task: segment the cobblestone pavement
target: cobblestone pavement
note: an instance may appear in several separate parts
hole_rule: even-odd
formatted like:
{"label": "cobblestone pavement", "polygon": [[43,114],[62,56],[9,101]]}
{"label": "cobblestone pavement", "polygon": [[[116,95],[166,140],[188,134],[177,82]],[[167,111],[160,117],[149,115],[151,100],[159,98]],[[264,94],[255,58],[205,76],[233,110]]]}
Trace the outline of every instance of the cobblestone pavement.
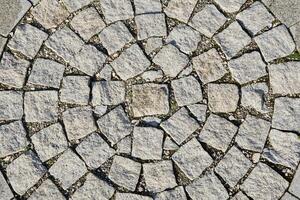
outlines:
{"label": "cobblestone pavement", "polygon": [[0,0],[0,200],[62,200],[66,199],[79,200],[223,200],[227,199],[244,200],[248,199],[261,200],[300,200],[300,72],[300,9],[300,0],[264,0],[260,1],[248,0],[46,0]]}

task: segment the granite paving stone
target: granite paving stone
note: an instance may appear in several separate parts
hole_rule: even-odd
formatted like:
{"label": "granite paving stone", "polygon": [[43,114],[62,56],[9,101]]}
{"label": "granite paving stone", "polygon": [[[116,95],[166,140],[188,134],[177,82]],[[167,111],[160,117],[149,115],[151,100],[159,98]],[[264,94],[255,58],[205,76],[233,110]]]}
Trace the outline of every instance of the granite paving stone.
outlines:
{"label": "granite paving stone", "polygon": [[135,12],[137,15],[140,14],[153,13],[160,12],[162,11],[162,7],[161,2],[160,0],[134,0]]}
{"label": "granite paving stone", "polygon": [[155,196],[155,200],[163,200],[176,199],[187,200],[186,194],[184,189],[183,186],[179,186],[171,190],[168,190],[157,194],[159,195]]}
{"label": "granite paving stone", "polygon": [[3,198],[3,200],[9,200],[13,198],[14,196],[14,195],[11,190],[4,177],[3,176],[3,175],[0,171],[0,185],[1,183],[0,192],[1,198]]}
{"label": "granite paving stone", "polygon": [[231,13],[239,11],[242,6],[246,1],[247,0],[216,0],[215,2],[226,12]]}
{"label": "granite paving stone", "polygon": [[60,200],[64,200],[66,199],[63,195],[59,190],[55,184],[49,179],[47,179],[40,185],[28,199],[29,200],[49,200],[53,199]]}
{"label": "granite paving stone", "polygon": [[168,17],[177,19],[178,20],[187,23],[197,3],[197,0],[170,0],[167,7],[164,10],[164,11]]}
{"label": "granite paving stone", "polygon": [[300,183],[300,169],[298,166],[298,168],[291,183],[289,190],[292,194],[298,197],[300,197],[299,186],[300,186],[299,181]]}
{"label": "granite paving stone", "polygon": [[86,6],[92,2],[92,0],[79,0],[75,1],[69,0],[63,0],[63,2],[69,12],[74,12],[85,6]]}
{"label": "granite paving stone", "polygon": [[111,23],[116,21],[129,19],[134,17],[134,12],[130,0],[101,0],[100,3],[101,7],[105,20],[107,23]]}
{"label": "granite paving stone", "polygon": [[115,196],[116,200],[152,200],[152,198],[148,196],[138,195],[140,194],[128,193],[123,193],[117,192]]}
{"label": "granite paving stone", "polygon": [[0,91],[0,120],[18,120],[22,118],[23,114],[23,92],[17,91]]}

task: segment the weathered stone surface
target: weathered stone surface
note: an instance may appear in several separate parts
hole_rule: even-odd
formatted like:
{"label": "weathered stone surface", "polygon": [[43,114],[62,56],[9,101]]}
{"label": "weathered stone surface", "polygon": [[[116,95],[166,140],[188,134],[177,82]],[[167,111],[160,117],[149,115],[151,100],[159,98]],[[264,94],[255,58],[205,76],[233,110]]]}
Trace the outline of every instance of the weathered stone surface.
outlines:
{"label": "weathered stone surface", "polygon": [[187,200],[187,198],[183,187],[181,186],[179,186],[171,190],[166,191],[159,193],[155,196],[155,200],[172,200],[170,199],[177,200]]}
{"label": "weathered stone surface", "polygon": [[173,28],[173,29],[169,34],[166,40],[166,42],[172,44],[182,51],[183,52],[187,54],[189,54],[196,50],[199,42],[201,41],[201,37],[200,33],[196,31],[187,25],[182,25],[180,24]]}
{"label": "weathered stone surface", "polygon": [[247,45],[251,42],[251,38],[248,36],[246,32],[244,32],[240,25],[236,22],[231,23],[226,29],[214,36],[215,41],[219,44],[223,52],[227,58],[227,59],[231,59],[233,57],[238,53]]}
{"label": "weathered stone surface", "polygon": [[44,162],[48,160],[62,152],[67,149],[68,145],[67,139],[66,138],[64,134],[62,126],[58,123],[51,125],[34,134],[31,138],[32,142],[37,153],[42,162]]}
{"label": "weathered stone surface", "polygon": [[66,76],[63,78],[62,85],[60,91],[60,101],[65,103],[83,105],[87,105],[89,101],[90,90],[89,83],[90,78],[87,76]]}
{"label": "weathered stone surface", "polygon": [[148,55],[149,54],[156,50],[162,46],[163,46],[163,43],[162,38],[157,38],[153,37],[148,39],[147,38],[146,44],[144,46],[145,51]]}
{"label": "weathered stone surface", "polygon": [[169,136],[167,136],[164,142],[164,146],[163,149],[165,150],[174,151],[180,148],[179,147]]}
{"label": "weathered stone surface", "polygon": [[52,176],[58,180],[62,187],[62,188],[66,190],[87,172],[87,169],[84,163],[72,150],[68,149],[62,154],[54,164],[50,167],[49,172]]}
{"label": "weathered stone surface", "polygon": [[[133,36],[131,34],[123,22],[119,21],[117,22],[112,24],[106,27],[99,35],[100,40],[103,45],[107,50],[109,54],[112,54],[120,50],[128,43],[134,40]],[[114,38],[114,40],[111,40],[111,38]]]}
{"label": "weathered stone surface", "polygon": [[43,42],[47,39],[48,35],[44,32],[33,26],[28,24],[24,24],[17,26],[15,33],[11,40],[9,41],[8,46],[10,48],[16,51],[20,52],[30,58],[34,58],[38,52]]}
{"label": "weathered stone surface", "polygon": [[176,47],[170,44],[169,44],[165,46],[156,54],[156,55],[153,60],[154,63],[160,66],[163,71],[164,71],[165,75],[173,78],[174,77],[175,77],[185,68],[189,61],[188,57],[184,54],[179,51]]}
{"label": "weathered stone surface", "polygon": [[262,34],[255,37],[254,39],[261,51],[263,56],[267,62],[269,62],[275,59],[276,59],[287,56],[292,53],[295,49],[295,44],[292,38],[292,37],[287,29],[284,25],[282,25],[274,28]]}
{"label": "weathered stone surface", "polygon": [[115,196],[115,199],[118,200],[152,200],[152,198],[147,196],[137,195],[139,194],[127,193],[121,193],[117,192]]}
{"label": "weathered stone surface", "polygon": [[127,115],[121,106],[118,106],[108,113],[100,118],[97,122],[97,123],[102,134],[104,134],[106,138],[110,141],[112,145],[116,144],[118,142],[126,136],[130,134],[133,128],[131,124]]}
{"label": "weathered stone surface", "polygon": [[198,121],[204,123],[206,119],[207,105],[201,104],[195,104],[187,106],[188,110],[196,117]]}
{"label": "weathered stone surface", "polygon": [[91,173],[87,175],[86,180],[83,186],[82,186],[78,189],[76,191],[72,196],[72,200],[77,200],[100,199],[109,199],[113,196],[115,189],[110,185],[106,182],[98,178],[94,175]]}
{"label": "weathered stone surface", "polygon": [[272,89],[273,94],[279,94],[283,95],[292,94],[299,94],[300,92],[300,71],[298,70],[300,67],[300,62],[285,62],[287,63],[273,64],[268,66],[269,76],[270,80],[270,84]]}
{"label": "weathered stone surface", "polygon": [[223,66],[223,61],[220,56],[216,50],[217,49],[212,49],[192,59],[193,65],[193,67],[195,70],[200,79],[204,84],[215,81],[223,77],[227,72],[227,71],[224,65]]}
{"label": "weathered stone surface", "polygon": [[171,0],[168,4],[168,5],[164,10],[164,11],[168,17],[177,19],[178,20],[187,23],[197,3],[197,0]]}
{"label": "weathered stone surface", "polygon": [[162,157],[162,151],[163,139],[164,135],[162,130],[150,127],[135,127],[133,131],[132,150],[132,156],[145,160],[160,160]]}
{"label": "weathered stone surface", "polygon": [[150,13],[160,12],[162,11],[162,7],[161,2],[160,0],[134,0],[135,9],[135,13],[137,14],[141,14]]}
{"label": "weathered stone surface", "polygon": [[100,3],[102,9],[103,15],[104,13],[105,20],[107,23],[111,23],[116,21],[129,19],[134,17],[134,14],[132,6],[130,0],[101,0]]}
{"label": "weathered stone surface", "polygon": [[102,81],[98,82],[94,82],[93,84],[92,93],[93,97],[92,102],[93,105],[117,105],[124,102],[125,100],[125,83],[122,81]]}
{"label": "weathered stone surface", "polygon": [[7,38],[3,37],[0,35],[0,53],[1,55],[3,51],[6,43],[7,42]]}
{"label": "weathered stone surface", "polygon": [[247,0],[216,0],[216,2],[221,8],[222,9],[226,12],[230,13],[239,11],[239,10],[241,7],[246,1]]}
{"label": "weathered stone surface", "polygon": [[132,160],[131,159],[119,156],[115,156],[108,176],[112,181],[118,185],[123,187],[131,191],[134,191],[138,182],[140,174],[141,168],[141,164]]}
{"label": "weathered stone surface", "polygon": [[6,169],[8,179],[14,190],[17,194],[22,195],[30,188],[36,184],[42,177],[46,172],[47,171],[46,169],[38,158],[32,151],[28,151],[17,158],[8,165]]}
{"label": "weathered stone surface", "polygon": [[280,98],[275,98],[274,112],[272,120],[272,127],[275,128],[283,130],[294,131],[300,133],[300,99],[284,97]]}
{"label": "weathered stone surface", "polygon": [[298,169],[295,174],[290,186],[289,190],[290,192],[298,197],[300,197],[300,169],[298,166]]}
{"label": "weathered stone surface", "polygon": [[219,162],[215,170],[225,181],[227,183],[232,187],[234,187],[238,182],[247,172],[253,163],[247,158],[245,156],[241,151],[234,146],[226,153],[226,154],[223,159]]}
{"label": "weathered stone surface", "polygon": [[170,161],[165,160],[155,163],[147,163],[143,164],[143,169],[146,186],[146,190],[153,192],[159,192],[163,191],[168,188],[172,188],[176,186],[177,185],[173,170],[172,162]]}
{"label": "weathered stone surface", "polygon": [[117,151],[118,153],[122,153],[130,155],[131,154],[132,144],[132,140],[131,136],[127,136],[117,143]]}
{"label": "weathered stone surface", "polygon": [[192,139],[187,143],[180,147],[179,150],[172,155],[172,159],[175,163],[187,177],[191,180],[193,180],[200,176],[203,171],[212,164],[213,160],[212,159],[209,155],[202,147],[200,143],[199,143],[196,138]]}
{"label": "weathered stone surface", "polygon": [[0,91],[0,120],[17,120],[22,118],[23,114],[23,92],[17,91]]}
{"label": "weathered stone surface", "polygon": [[224,200],[228,198],[229,198],[229,196],[226,190],[219,179],[212,173],[214,172],[209,172],[202,177],[197,179],[187,186],[186,185],[186,190],[189,195],[192,199],[203,200],[209,199],[212,200]]}
{"label": "weathered stone surface", "polygon": [[57,120],[58,116],[58,92],[53,90],[48,90],[46,91],[37,91],[25,92],[24,99],[24,105],[25,121],[28,122],[46,122],[53,121]]}
{"label": "weathered stone surface", "polygon": [[18,58],[7,52],[4,52],[2,58],[0,62],[0,71],[1,69],[0,78],[0,83],[1,83],[8,86],[18,88],[22,88],[25,81],[25,77],[27,72],[27,68],[28,68],[30,63],[28,61]]}
{"label": "weathered stone surface", "polygon": [[19,0],[12,0],[8,1],[4,0],[1,0],[0,17],[1,21],[0,28],[0,35],[6,36],[10,35],[9,34],[12,30],[25,14],[29,9],[31,6],[30,2],[29,1]]}
{"label": "weathered stone surface", "polygon": [[99,73],[99,77],[101,80],[105,80],[110,81],[112,78],[113,69],[112,68],[109,64],[104,64],[104,66]]}
{"label": "weathered stone surface", "polygon": [[76,148],[76,150],[88,166],[94,169],[98,168],[99,167],[111,157],[113,156],[115,152],[114,149],[110,148],[108,144],[97,134],[99,133],[92,133],[79,144]]}
{"label": "weathered stone surface", "polygon": [[59,88],[60,86],[61,81],[63,77],[65,66],[52,60],[40,58],[37,58],[34,63],[29,77],[27,83],[29,85],[37,85],[42,86],[55,88]]}
{"label": "weathered stone surface", "polygon": [[58,189],[54,183],[49,179],[47,179],[38,187],[28,199],[29,200],[49,200],[53,199],[60,200],[64,200],[66,199],[63,195]]}
{"label": "weathered stone surface", "polygon": [[89,106],[84,106],[86,107],[79,107],[68,109],[62,114],[63,116],[63,120],[67,134],[69,140],[76,140],[86,136],[87,135],[93,132],[97,129],[96,125],[94,121],[92,110]]}
{"label": "weathered stone surface", "polygon": [[178,144],[180,144],[186,139],[195,131],[199,128],[199,125],[196,120],[189,116],[187,109],[183,107],[174,114],[160,125],[173,140]]}
{"label": "weathered stone surface", "polygon": [[93,109],[94,113],[95,114],[97,115],[95,116],[101,117],[102,116],[107,112],[108,106],[100,105],[99,106],[95,106],[94,111]]}
{"label": "weathered stone surface", "polygon": [[297,135],[293,133],[289,132],[285,132],[279,131],[273,128],[270,132],[268,139],[268,147],[264,149],[263,154],[263,158],[265,158],[271,162],[295,169],[296,169],[298,164],[300,160],[300,141]]}
{"label": "weathered stone surface", "polygon": [[233,197],[233,200],[249,200],[249,198],[244,194],[240,191]]}
{"label": "weathered stone surface", "polygon": [[237,20],[241,22],[243,25],[249,32],[252,36],[257,34],[258,32],[267,27],[269,28],[272,27],[272,23],[274,19],[274,18],[270,12],[269,14],[269,12],[263,4],[259,2],[255,2],[247,9],[237,15]]}
{"label": "weathered stone surface", "polygon": [[298,198],[294,196],[287,192],[282,196],[281,200],[298,200]]}
{"label": "weathered stone surface", "polygon": [[1,172],[0,173],[0,186],[1,184],[0,190],[0,194],[2,199],[5,200],[9,200],[13,198],[14,196],[9,186],[3,176]]}
{"label": "weathered stone surface", "polygon": [[141,49],[137,44],[133,44],[132,46],[127,49],[117,58],[111,63],[111,65],[116,72],[120,77],[122,80],[126,80],[134,77],[140,74],[146,70],[149,67],[151,63],[150,62],[146,57]]}
{"label": "weathered stone surface", "polygon": [[190,75],[193,71],[193,66],[194,65],[190,64],[182,70],[178,76],[178,78],[182,78]]}
{"label": "weathered stone surface", "polygon": [[54,28],[58,26],[60,24],[69,16],[69,12],[65,9],[65,7],[56,0],[49,1],[45,0],[41,0],[38,5],[35,6],[32,10],[32,14],[37,21],[41,24],[47,29]]}
{"label": "weathered stone surface", "polygon": [[292,34],[296,44],[298,50],[299,52],[300,46],[300,30],[299,32],[300,28],[300,23],[298,23],[294,25],[289,28],[291,32],[291,34]]}
{"label": "weathered stone surface", "polygon": [[167,114],[169,111],[169,102],[168,98],[169,92],[167,86],[168,85],[163,84],[148,83],[144,84],[134,85],[132,87],[132,99],[131,108],[133,112],[134,117],[140,117],[150,115],[160,115]]}
{"label": "weathered stone surface", "polygon": [[251,151],[260,152],[262,151],[264,146],[270,129],[271,123],[265,120],[261,119],[258,118],[248,114],[245,120],[240,126],[238,133],[235,139],[235,140],[240,147]]}
{"label": "weathered stone surface", "polygon": [[257,79],[263,76],[267,75],[266,69],[266,65],[263,61],[259,52],[254,51],[256,52],[247,53],[238,58],[229,61],[228,64],[229,70],[231,71],[233,78],[239,82],[240,84],[244,84],[250,81],[256,80]]}
{"label": "weathered stone surface", "polygon": [[227,19],[226,18],[213,4],[210,4],[205,6],[202,10],[195,14],[191,20],[190,25],[191,26],[207,37],[211,38],[221,26],[225,23]]}
{"label": "weathered stone surface", "polygon": [[153,82],[159,80],[161,80],[162,79],[164,75],[163,76],[163,71],[161,70],[148,70],[150,71],[145,71],[141,76],[145,81],[149,82]]}
{"label": "weathered stone surface", "polygon": [[205,124],[198,137],[200,141],[205,143],[215,148],[224,152],[225,152],[238,129],[239,128],[227,120],[223,118],[213,114],[208,117],[208,118]]}
{"label": "weathered stone surface", "polygon": [[146,14],[138,15],[135,17],[135,21],[137,28],[137,37],[139,40],[143,40],[148,38],[151,37],[157,36],[158,37],[162,37],[167,36],[167,32],[165,16],[163,13],[159,13],[155,14]]}
{"label": "weathered stone surface", "polygon": [[91,3],[93,1],[91,0],[75,0],[77,1],[69,0],[63,0],[63,2],[66,7],[69,11],[69,12],[73,12],[78,10],[83,7]]}
{"label": "weathered stone surface", "polygon": [[224,113],[229,112],[233,112],[237,109],[237,105],[240,97],[239,96],[239,91],[237,86],[233,84],[214,84],[210,83],[212,84],[208,84],[208,105],[209,109],[213,112],[219,112]]}
{"label": "weathered stone surface", "polygon": [[289,184],[287,181],[271,168],[265,164],[261,163],[259,163],[254,169],[249,176],[241,186],[242,190],[250,197],[254,199],[263,199],[261,200],[270,199],[279,199],[283,194]]}

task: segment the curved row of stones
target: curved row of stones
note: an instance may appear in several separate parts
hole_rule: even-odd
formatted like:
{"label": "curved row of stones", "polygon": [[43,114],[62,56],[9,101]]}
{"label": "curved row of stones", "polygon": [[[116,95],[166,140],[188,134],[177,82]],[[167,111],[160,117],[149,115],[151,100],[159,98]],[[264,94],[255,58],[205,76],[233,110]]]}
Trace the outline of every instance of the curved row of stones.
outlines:
{"label": "curved row of stones", "polygon": [[[209,199],[300,199],[300,172],[297,168],[300,158],[300,63],[291,59],[297,57],[295,41],[298,25],[291,19],[295,16],[299,21],[299,3],[288,7],[292,12],[281,12],[282,1],[217,0],[204,2],[195,0],[172,0],[168,1],[152,0],[103,0],[97,1],[85,0],[37,1],[13,0],[9,1],[1,0],[0,48],[1,52],[0,75],[0,196],[1,200],[18,199],[71,199],[75,200],[90,199],[142,200],[158,199],[162,200]],[[279,19],[272,14],[278,14]]]}

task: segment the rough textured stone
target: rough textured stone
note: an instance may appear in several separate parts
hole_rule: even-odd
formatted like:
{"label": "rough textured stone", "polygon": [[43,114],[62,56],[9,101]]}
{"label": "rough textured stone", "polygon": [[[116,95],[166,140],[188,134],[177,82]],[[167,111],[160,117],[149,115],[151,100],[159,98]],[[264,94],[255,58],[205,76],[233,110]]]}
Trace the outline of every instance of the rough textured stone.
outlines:
{"label": "rough textured stone", "polygon": [[115,156],[108,176],[113,182],[131,191],[134,191],[138,182],[140,174],[141,168],[141,164],[132,160],[131,159],[119,156]]}
{"label": "rough textured stone", "polygon": [[249,198],[244,194],[240,191],[233,197],[233,200],[249,200]]}
{"label": "rough textured stone", "polygon": [[300,23],[298,23],[296,24],[291,27],[290,26],[290,30],[292,34],[294,39],[297,46],[298,52],[300,48],[300,30],[299,32],[300,28]]}
{"label": "rough textured stone", "polygon": [[290,186],[289,190],[290,192],[298,197],[300,197],[300,169],[298,166],[298,169],[295,174]]}
{"label": "rough textured stone", "polygon": [[63,0],[63,2],[66,7],[69,11],[69,12],[73,12],[78,10],[83,7],[91,3],[93,1],[91,0],[75,0],[77,1],[69,0]]}
{"label": "rough textured stone", "polygon": [[219,44],[223,52],[227,58],[227,59],[231,59],[233,57],[238,53],[247,45],[251,42],[251,38],[245,33],[241,27],[237,22],[233,22],[233,23],[229,25],[226,29],[214,36],[215,41]]}
{"label": "rough textured stone", "polygon": [[144,47],[146,53],[149,54],[161,47],[163,46],[163,43],[162,38],[149,38],[149,40],[148,38]]}
{"label": "rough textured stone", "polygon": [[206,119],[207,105],[201,104],[195,104],[187,106],[188,110],[196,117],[198,121],[204,123]]}
{"label": "rough textured stone", "polygon": [[169,118],[166,121],[162,122],[160,126],[164,129],[169,136],[178,144],[180,144],[185,140],[195,131],[199,128],[199,125],[196,120],[189,116],[187,109],[183,107],[175,113]]}
{"label": "rough textured stone", "polygon": [[163,139],[164,135],[162,130],[150,127],[135,127],[133,131],[132,150],[132,156],[145,160],[160,160],[162,157],[162,151]]}
{"label": "rough textured stone", "polygon": [[58,92],[53,90],[49,90],[45,91],[39,91],[25,92],[24,101],[24,105],[25,121],[28,122],[48,122],[57,120],[58,116]]}
{"label": "rough textured stone", "polygon": [[95,114],[97,115],[95,116],[101,117],[102,116],[107,112],[108,106],[100,105],[99,106],[95,106],[94,111],[93,109],[94,113]]}
{"label": "rough textured stone", "polygon": [[43,42],[47,39],[48,35],[44,32],[35,27],[28,24],[24,24],[17,26],[15,33],[11,40],[9,41],[8,46],[10,48],[16,51],[20,52],[30,58],[34,58],[38,52]]}
{"label": "rough textured stone", "polygon": [[132,6],[130,0],[101,0],[100,3],[105,19],[106,22],[109,23],[120,20],[124,20],[129,19],[134,17],[134,14]]}
{"label": "rough textured stone", "polygon": [[1,172],[0,173],[0,194],[2,199],[5,200],[9,200],[13,198],[14,196],[9,186],[3,176]]}
{"label": "rough textured stone", "polygon": [[64,134],[62,126],[58,123],[51,125],[34,134],[31,138],[32,142],[37,153],[42,162],[44,162],[48,160],[62,152],[67,149],[68,145],[68,143]]}
{"label": "rough textured stone", "polygon": [[167,136],[164,142],[164,146],[163,149],[166,150],[170,151],[174,151],[180,148],[179,147],[169,136]]}
{"label": "rough textured stone", "polygon": [[117,105],[124,102],[125,100],[125,83],[122,81],[102,81],[98,82],[94,82],[93,84],[92,93],[93,97],[92,102],[93,105]]}
{"label": "rough textured stone", "polygon": [[46,172],[47,171],[38,158],[32,151],[28,151],[17,158],[8,165],[6,169],[8,179],[14,190],[17,194],[22,195],[30,188],[36,184],[42,177]]}
{"label": "rough textured stone", "polygon": [[132,99],[131,108],[133,112],[134,117],[140,117],[148,115],[160,115],[167,114],[169,111],[169,102],[168,98],[169,92],[167,86],[168,85],[163,84],[148,83],[144,84],[134,85],[132,87]]}
{"label": "rough textured stone", "polygon": [[205,124],[198,137],[200,141],[205,143],[215,148],[224,152],[225,152],[238,129],[236,126],[227,120],[223,118],[213,114],[208,117],[208,118]]}
{"label": "rough textured stone", "polygon": [[132,138],[129,136],[127,136],[117,143],[117,151],[118,153],[122,153],[130,155],[131,154],[132,144]]}
{"label": "rough textured stone", "polygon": [[224,65],[223,66],[223,61],[220,56],[216,50],[217,49],[212,49],[192,59],[193,65],[193,67],[195,70],[200,79],[204,84],[215,81],[223,77],[227,72],[227,71]]}
{"label": "rough textured stone", "polygon": [[122,139],[126,136],[130,134],[133,128],[130,122],[128,117],[121,106],[118,106],[108,113],[100,118],[97,122],[98,125],[100,130],[111,143],[113,145],[120,141]]}
{"label": "rough textured stone", "polygon": [[141,14],[150,13],[160,12],[162,11],[162,7],[161,2],[160,0],[134,0],[135,9],[135,13],[137,14]]}
{"label": "rough textured stone", "polygon": [[27,83],[29,85],[37,85],[42,86],[55,88],[59,88],[60,86],[61,81],[63,77],[65,66],[61,64],[54,61],[47,59],[39,58],[37,59],[36,59],[34,63],[29,77]]}
{"label": "rough textured stone", "polygon": [[216,0],[215,2],[226,12],[230,13],[239,11],[242,6],[246,1],[247,0]]}
{"label": "rough textured stone", "polygon": [[173,200],[171,199],[176,200],[187,200],[187,198],[183,187],[181,186],[179,186],[171,190],[165,191],[160,193],[155,196],[155,200]]}
{"label": "rough textured stone", "polygon": [[281,200],[297,200],[299,199],[289,193],[287,192],[282,196]]}
{"label": "rough textured stone", "polygon": [[164,10],[164,11],[168,17],[177,19],[178,20],[187,23],[197,3],[197,0],[171,0],[168,4],[168,5]]}
{"label": "rough textured stone", "polygon": [[224,200],[228,198],[229,198],[229,196],[226,190],[219,179],[212,173],[214,172],[209,172],[202,177],[197,179],[187,186],[186,185],[186,190],[189,195],[192,199],[203,200],[209,199],[212,200]]}
{"label": "rough textured stone", "polygon": [[177,185],[173,170],[172,162],[170,161],[164,160],[166,161],[162,161],[155,163],[147,163],[143,164],[143,169],[146,186],[146,190],[153,192],[160,192],[168,188],[172,188],[176,186]]}
{"label": "rough textured stone", "polygon": [[122,54],[111,63],[111,65],[116,72],[120,77],[122,80],[126,80],[134,77],[140,74],[146,70],[150,65],[150,62],[146,57],[140,47],[136,44],[134,44],[123,52]]}
{"label": "rough textured stone", "polygon": [[163,79],[163,71],[161,70],[148,70],[150,71],[145,71],[141,76],[144,80],[148,82],[152,82]]}
{"label": "rough textured stone", "polygon": [[121,193],[117,192],[115,196],[115,200],[152,200],[152,198],[147,196],[137,195],[139,194],[127,193]]}
{"label": "rough textured stone", "polygon": [[226,18],[213,4],[210,4],[205,6],[202,10],[195,14],[191,20],[190,25],[201,33],[210,38],[215,34],[217,30],[219,30],[221,26],[225,23],[227,19]]}
{"label": "rough textured stone", "polygon": [[53,199],[60,200],[64,200],[66,199],[61,192],[60,192],[56,186],[51,180],[47,179],[40,185],[28,199],[29,200],[49,200]]}
{"label": "rough textured stone", "polygon": [[209,155],[202,147],[200,143],[194,138],[179,148],[179,150],[172,155],[172,159],[175,163],[187,177],[191,180],[193,180],[200,176],[203,171],[212,164],[213,160],[212,159]]}
{"label": "rough textured stone", "polygon": [[7,42],[7,38],[3,37],[0,35],[0,53],[1,55],[3,51],[6,43]]}
{"label": "rough textured stone", "polygon": [[263,56],[267,62],[283,57],[287,56],[292,53],[295,49],[295,44],[292,38],[292,37],[287,29],[284,25],[282,25],[274,28],[254,38],[254,39],[261,51]]}
{"label": "rough textured stone", "polygon": [[175,77],[185,68],[189,61],[188,57],[184,54],[179,51],[176,47],[170,44],[165,46],[156,54],[156,55],[153,60],[154,63],[160,66],[162,70],[163,70],[165,75],[171,77]]}
{"label": "rough textured stone", "polygon": [[90,90],[89,83],[89,77],[87,76],[66,76],[63,78],[62,85],[60,91],[60,101],[65,103],[83,105],[87,105],[89,101]]}
{"label": "rough textured stone", "polygon": [[21,119],[23,115],[23,92],[15,91],[0,91],[0,120],[14,120]]}
{"label": "rough textured stone", "polygon": [[265,120],[261,119],[258,118],[248,114],[245,120],[240,126],[238,133],[235,139],[235,140],[240,147],[251,151],[260,152],[262,151],[264,146],[270,129],[271,123]]}
{"label": "rough textured stone", "polygon": [[101,80],[105,80],[110,81],[112,78],[113,69],[112,68],[109,64],[104,64],[104,66],[99,73],[99,77]]}
{"label": "rough textured stone", "polygon": [[67,134],[69,140],[76,140],[86,136],[87,135],[93,132],[97,129],[96,125],[94,121],[92,110],[89,106],[84,106],[86,107],[79,107],[67,109],[63,114],[63,120]]}
{"label": "rough textured stone", "polygon": [[239,91],[237,86],[233,84],[214,84],[210,83],[212,84],[208,84],[208,105],[209,109],[213,112],[225,112],[223,113],[230,112],[234,112],[237,108],[238,103],[239,99]]}
{"label": "rough textured stone", "polygon": [[88,166],[94,169],[98,168],[99,167],[111,157],[114,155],[115,151],[111,148],[109,146],[97,133],[92,133],[79,144],[76,148],[76,150],[83,159]]}
{"label": "rough textured stone", "polygon": [[263,61],[260,54],[257,52],[253,52],[251,53],[247,53],[238,58],[229,61],[228,65],[229,69],[231,72],[234,79],[237,80],[240,84],[244,84],[250,81],[256,80],[257,79],[263,76],[267,75],[266,69],[266,65]]}
{"label": "rough textured stone", "polygon": [[283,194],[289,184],[287,181],[271,168],[265,164],[261,163],[259,163],[254,169],[249,176],[241,186],[242,190],[250,197],[254,199],[260,199],[264,200],[269,199],[279,199]]}

